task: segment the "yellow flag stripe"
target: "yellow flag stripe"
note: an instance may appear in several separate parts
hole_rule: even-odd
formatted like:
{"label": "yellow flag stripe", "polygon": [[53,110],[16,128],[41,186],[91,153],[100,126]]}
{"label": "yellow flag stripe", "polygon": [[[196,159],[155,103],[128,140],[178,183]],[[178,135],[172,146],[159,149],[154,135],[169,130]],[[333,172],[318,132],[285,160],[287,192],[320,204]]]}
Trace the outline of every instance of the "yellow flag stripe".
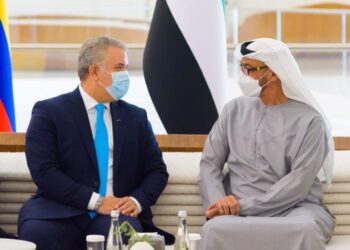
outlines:
{"label": "yellow flag stripe", "polygon": [[0,0],[0,19],[3,26],[3,28],[5,32],[8,44],[9,44],[9,36],[8,25],[8,21],[6,9],[6,0]]}

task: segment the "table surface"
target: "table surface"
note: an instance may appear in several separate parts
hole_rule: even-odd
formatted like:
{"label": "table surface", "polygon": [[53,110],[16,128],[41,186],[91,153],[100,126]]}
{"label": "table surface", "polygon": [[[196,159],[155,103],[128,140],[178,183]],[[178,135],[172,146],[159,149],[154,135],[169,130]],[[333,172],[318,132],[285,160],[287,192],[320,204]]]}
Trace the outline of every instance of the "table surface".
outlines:
{"label": "table surface", "polygon": [[4,239],[0,238],[0,243],[1,249],[12,250],[34,250],[36,249],[36,245],[33,243],[28,241],[12,239]]}

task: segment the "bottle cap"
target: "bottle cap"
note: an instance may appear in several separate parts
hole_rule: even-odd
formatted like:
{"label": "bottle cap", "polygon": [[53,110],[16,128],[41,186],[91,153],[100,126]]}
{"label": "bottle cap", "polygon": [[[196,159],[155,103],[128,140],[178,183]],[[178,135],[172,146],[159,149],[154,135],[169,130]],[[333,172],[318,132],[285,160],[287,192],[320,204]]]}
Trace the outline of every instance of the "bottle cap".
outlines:
{"label": "bottle cap", "polygon": [[103,242],[105,241],[105,237],[102,235],[87,235],[86,237],[86,241],[89,242]]}
{"label": "bottle cap", "polygon": [[178,211],[178,217],[187,217],[187,212],[185,210],[182,210]]}
{"label": "bottle cap", "polygon": [[118,210],[112,210],[110,215],[112,216],[110,217],[119,217],[119,213],[120,214]]}

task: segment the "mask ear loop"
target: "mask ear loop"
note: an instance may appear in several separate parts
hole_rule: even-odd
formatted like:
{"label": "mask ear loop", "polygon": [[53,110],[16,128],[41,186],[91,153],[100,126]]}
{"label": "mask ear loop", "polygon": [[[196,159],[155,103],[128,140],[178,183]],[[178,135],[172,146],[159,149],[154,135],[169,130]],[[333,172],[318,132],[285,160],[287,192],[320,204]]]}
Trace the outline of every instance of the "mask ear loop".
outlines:
{"label": "mask ear loop", "polygon": [[104,86],[98,79],[97,82],[101,87],[106,88],[106,86]]}
{"label": "mask ear loop", "polygon": [[[270,80],[262,86],[261,85],[261,89],[265,88],[267,85],[274,81],[275,80],[270,79],[272,80]],[[270,72],[270,69],[269,69],[263,74],[264,75],[260,77],[258,81],[260,82],[261,79],[266,75],[269,70]]]}
{"label": "mask ear loop", "polygon": [[[102,87],[106,89],[107,87],[102,84],[101,81],[97,80],[97,83]],[[102,70],[108,73],[112,76],[112,73],[101,67],[100,67]]]}

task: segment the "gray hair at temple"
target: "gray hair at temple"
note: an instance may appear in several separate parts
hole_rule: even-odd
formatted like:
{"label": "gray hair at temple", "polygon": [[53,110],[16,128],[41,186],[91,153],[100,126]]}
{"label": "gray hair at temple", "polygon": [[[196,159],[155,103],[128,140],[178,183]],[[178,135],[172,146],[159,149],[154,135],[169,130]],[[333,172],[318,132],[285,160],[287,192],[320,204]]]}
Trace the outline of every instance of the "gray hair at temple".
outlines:
{"label": "gray hair at temple", "polygon": [[127,51],[127,46],[123,43],[117,40],[110,37],[104,36],[92,38],[86,40],[83,44],[80,50],[78,60],[78,74],[81,81],[85,79],[88,73],[89,66],[92,64],[100,64],[104,61],[106,49],[111,46],[123,49],[125,51]]}

